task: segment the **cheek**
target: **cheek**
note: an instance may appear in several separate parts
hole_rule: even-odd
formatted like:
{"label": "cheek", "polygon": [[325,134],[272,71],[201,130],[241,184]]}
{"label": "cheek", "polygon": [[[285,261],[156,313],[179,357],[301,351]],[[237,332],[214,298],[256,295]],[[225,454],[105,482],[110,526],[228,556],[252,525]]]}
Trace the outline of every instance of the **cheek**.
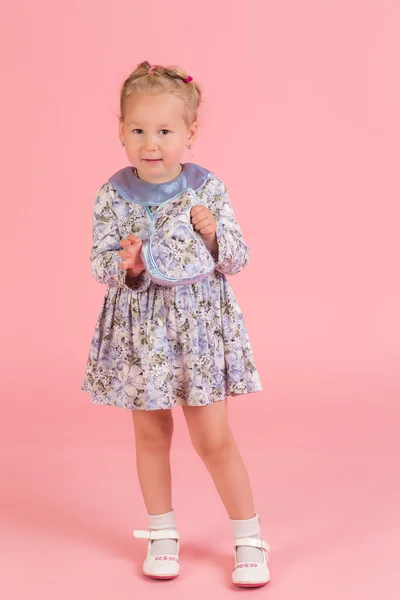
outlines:
{"label": "cheek", "polygon": [[139,144],[138,146],[137,142],[131,142],[133,141],[128,139],[128,141],[126,144],[125,149],[128,155],[129,155],[133,156],[138,154],[139,152]]}
{"label": "cheek", "polygon": [[182,153],[182,149],[176,142],[174,143],[168,142],[170,143],[165,143],[160,145],[160,147],[165,156],[167,156],[171,157],[175,161],[176,157],[180,157]]}

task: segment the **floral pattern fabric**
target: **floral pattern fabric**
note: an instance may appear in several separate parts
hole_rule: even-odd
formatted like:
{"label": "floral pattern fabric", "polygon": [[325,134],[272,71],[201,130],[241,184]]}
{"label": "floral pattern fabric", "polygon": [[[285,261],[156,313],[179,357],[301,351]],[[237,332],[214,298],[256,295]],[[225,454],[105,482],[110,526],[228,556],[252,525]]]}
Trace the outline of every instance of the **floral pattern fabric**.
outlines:
{"label": "floral pattern fabric", "polygon": [[96,196],[93,213],[93,242],[90,257],[91,271],[94,278],[107,287],[92,339],[81,389],[90,393],[92,402],[135,410],[149,410],[170,409],[177,405],[202,406],[233,396],[261,391],[262,387],[242,314],[226,275],[232,275],[242,270],[249,262],[249,249],[244,241],[240,227],[235,218],[226,185],[213,174],[196,193],[200,203],[207,205],[216,218],[218,247],[214,270],[207,278],[190,285],[168,287],[151,282],[145,271],[131,283],[126,277],[126,271],[120,268],[120,240],[133,233],[142,239],[147,239],[151,223],[144,206],[124,199],[109,182],[102,185]]}
{"label": "floral pattern fabric", "polygon": [[154,232],[149,242],[143,242],[150,245],[146,248],[145,257],[151,255],[148,260],[147,267],[157,277],[151,277],[158,283],[167,285],[168,281],[156,281],[160,276],[181,285],[186,285],[187,280],[197,281],[210,274],[214,267],[214,262],[206,246],[201,237],[194,229],[191,223],[190,214],[192,208],[199,200],[193,198],[192,194],[185,192],[175,201],[165,203],[155,211],[151,211],[154,216]]}

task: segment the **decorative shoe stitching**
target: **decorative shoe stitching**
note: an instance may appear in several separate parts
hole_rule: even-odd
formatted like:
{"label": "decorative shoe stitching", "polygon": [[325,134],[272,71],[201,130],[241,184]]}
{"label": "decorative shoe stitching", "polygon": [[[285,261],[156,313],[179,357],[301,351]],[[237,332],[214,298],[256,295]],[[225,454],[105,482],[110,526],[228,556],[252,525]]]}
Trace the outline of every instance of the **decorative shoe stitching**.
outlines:
{"label": "decorative shoe stitching", "polygon": [[236,565],[234,569],[235,570],[239,569],[240,568],[246,568],[257,567],[263,563],[239,563],[241,564]]}

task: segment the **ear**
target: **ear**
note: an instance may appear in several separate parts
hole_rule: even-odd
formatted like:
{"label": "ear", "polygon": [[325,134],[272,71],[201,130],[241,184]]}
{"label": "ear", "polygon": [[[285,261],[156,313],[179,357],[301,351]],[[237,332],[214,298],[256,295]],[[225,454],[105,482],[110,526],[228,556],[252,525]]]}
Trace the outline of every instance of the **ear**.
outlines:
{"label": "ear", "polygon": [[188,138],[189,143],[193,143],[197,135],[198,129],[198,123],[196,120],[195,123],[194,121],[189,129],[189,140]]}
{"label": "ear", "polygon": [[119,123],[119,136],[120,142],[122,142],[124,138],[124,124],[122,120],[120,118]]}

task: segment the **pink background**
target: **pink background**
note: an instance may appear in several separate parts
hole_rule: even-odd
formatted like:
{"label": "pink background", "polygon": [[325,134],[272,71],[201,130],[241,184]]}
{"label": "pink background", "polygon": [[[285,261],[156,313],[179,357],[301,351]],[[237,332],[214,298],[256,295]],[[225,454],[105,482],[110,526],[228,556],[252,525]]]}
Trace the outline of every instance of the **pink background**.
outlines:
{"label": "pink background", "polygon": [[399,512],[400,285],[399,270],[400,4],[389,0],[245,2],[113,2],[24,0],[4,6],[2,24],[2,233],[1,480],[1,594],[5,599],[139,598],[141,594],[198,598],[231,596],[230,576],[233,557],[228,519],[203,465],[192,450],[180,409],[175,409],[176,429],[173,449],[174,503],[183,540],[181,578],[160,586],[139,576],[145,545],[132,539],[131,530],[147,526],[135,470],[133,427],[127,410],[94,406],[80,389],[91,338],[105,289],[90,276],[91,214],[95,192],[110,174],[128,163],[117,138],[118,94],[123,80],[140,61],[183,65],[205,90],[200,134],[193,151],[182,158],[209,168],[225,180],[252,256],[248,269],[230,279],[243,311],[264,386],[263,393],[229,400],[232,426],[249,469],[264,536],[271,547],[272,582],[263,592],[275,599],[398,598]]}

